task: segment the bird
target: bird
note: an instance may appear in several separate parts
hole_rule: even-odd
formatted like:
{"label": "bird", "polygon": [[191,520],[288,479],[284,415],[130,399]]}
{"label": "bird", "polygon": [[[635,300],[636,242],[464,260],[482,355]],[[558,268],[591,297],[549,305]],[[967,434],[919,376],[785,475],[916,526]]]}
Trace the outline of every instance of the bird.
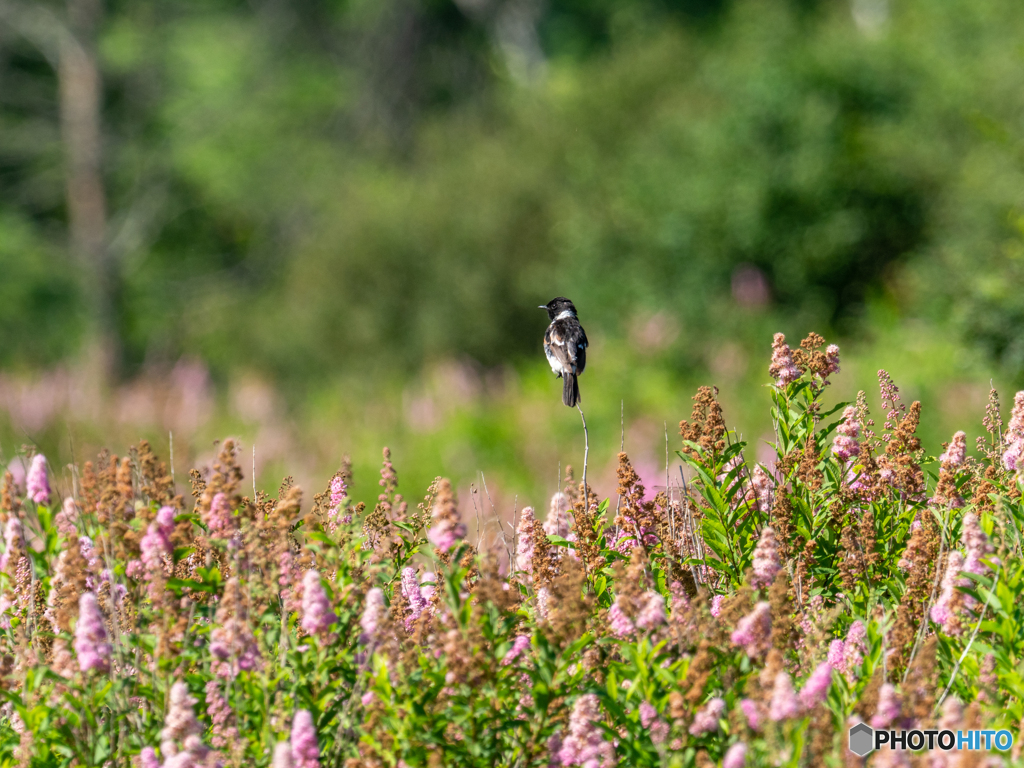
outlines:
{"label": "bird", "polygon": [[583,373],[586,363],[587,336],[579,322],[575,306],[567,297],[556,297],[544,305],[538,306],[548,312],[550,323],[544,335],[544,351],[552,371],[563,380],[563,403],[569,407],[575,407],[581,400],[578,382],[578,376]]}

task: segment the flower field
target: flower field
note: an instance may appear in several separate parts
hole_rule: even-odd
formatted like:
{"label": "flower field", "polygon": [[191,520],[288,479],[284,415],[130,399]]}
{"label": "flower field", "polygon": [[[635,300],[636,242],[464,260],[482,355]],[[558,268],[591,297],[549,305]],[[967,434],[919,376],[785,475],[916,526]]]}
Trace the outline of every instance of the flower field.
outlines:
{"label": "flower field", "polygon": [[23,481],[6,472],[0,502],[4,538],[0,567],[0,765],[161,767],[550,766],[853,766],[864,762],[846,749],[849,727],[1009,730],[1016,741],[1009,751],[880,751],[866,759],[874,764],[950,768],[1019,763],[1024,706],[1024,513],[1019,472],[1024,471],[1024,393],[1018,393],[1005,425],[994,389],[971,456],[964,431],[942,446],[923,446],[915,434],[924,404],[904,402],[889,374],[879,370],[879,391],[826,407],[829,380],[840,374],[839,350],[814,333],[793,349],[777,334],[762,394],[775,428],[774,462],[753,465],[710,386],[700,388],[679,431],[686,484],[654,495],[644,488],[626,453],[619,454],[618,494],[601,500],[568,470],[563,489],[541,509],[517,509],[510,528],[493,519],[471,541],[450,481],[439,477],[420,499],[403,496],[386,448],[377,499],[351,500],[346,465],[311,496],[286,477],[274,496],[245,487],[237,441],[226,439],[211,470],[190,472],[191,494],[180,494],[167,468],[144,441],[121,457],[106,453],[73,469],[66,488],[41,454],[30,456]]}

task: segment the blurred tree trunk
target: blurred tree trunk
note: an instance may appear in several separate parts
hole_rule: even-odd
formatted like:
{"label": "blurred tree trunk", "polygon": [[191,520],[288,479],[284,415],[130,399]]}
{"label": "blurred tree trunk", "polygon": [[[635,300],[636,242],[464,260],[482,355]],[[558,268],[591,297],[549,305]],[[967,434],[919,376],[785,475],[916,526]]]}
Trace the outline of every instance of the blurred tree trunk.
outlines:
{"label": "blurred tree trunk", "polygon": [[106,200],[102,171],[102,80],[96,52],[96,35],[102,13],[101,0],[67,0],[67,18],[68,34],[60,36],[58,69],[61,129],[66,159],[66,190],[70,247],[86,279],[85,289],[90,313],[86,342],[87,368],[103,384],[112,382],[116,376],[120,354],[120,343],[115,313],[116,266],[108,245]]}

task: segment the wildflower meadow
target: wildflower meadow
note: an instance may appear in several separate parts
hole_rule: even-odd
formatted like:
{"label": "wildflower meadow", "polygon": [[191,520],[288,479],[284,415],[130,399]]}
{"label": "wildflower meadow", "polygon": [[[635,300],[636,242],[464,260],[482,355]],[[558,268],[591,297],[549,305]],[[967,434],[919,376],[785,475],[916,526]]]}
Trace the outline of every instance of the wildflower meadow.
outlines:
{"label": "wildflower meadow", "polygon": [[569,469],[562,489],[541,507],[515,509],[510,527],[493,514],[472,541],[449,479],[437,478],[422,497],[404,488],[385,448],[377,499],[353,500],[347,464],[312,495],[285,478],[273,496],[244,482],[239,443],[225,438],[212,469],[190,472],[190,493],[184,493],[148,442],[68,469],[53,467],[37,452],[22,480],[7,471],[2,490],[3,553],[0,559],[0,765],[161,768],[240,766],[283,768],[609,766],[853,766],[864,762],[847,749],[849,727],[1009,730],[1016,739],[1011,750],[879,751],[867,759],[875,764],[961,768],[1019,762],[1024,718],[1024,503],[1024,391],[1017,394],[1006,424],[994,389],[974,447],[961,430],[941,446],[923,446],[915,433],[925,404],[905,402],[889,374],[878,371],[879,392],[861,392],[852,404],[829,400],[830,381],[840,375],[840,350],[813,333],[794,349],[777,333],[762,389],[749,393],[772,412],[774,460],[757,465],[724,414],[714,387],[700,387],[676,444],[687,471],[664,491],[649,493],[625,453],[618,454],[618,492],[602,500]]}

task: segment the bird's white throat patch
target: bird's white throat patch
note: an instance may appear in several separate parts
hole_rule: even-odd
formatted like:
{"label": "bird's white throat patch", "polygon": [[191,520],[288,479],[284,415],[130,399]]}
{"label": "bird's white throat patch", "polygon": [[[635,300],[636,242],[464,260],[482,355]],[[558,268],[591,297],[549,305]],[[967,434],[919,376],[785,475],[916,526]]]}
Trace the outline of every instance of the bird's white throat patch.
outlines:
{"label": "bird's white throat patch", "polygon": [[574,313],[570,310],[564,310],[556,316],[555,320],[560,320],[569,318],[574,316]]}

